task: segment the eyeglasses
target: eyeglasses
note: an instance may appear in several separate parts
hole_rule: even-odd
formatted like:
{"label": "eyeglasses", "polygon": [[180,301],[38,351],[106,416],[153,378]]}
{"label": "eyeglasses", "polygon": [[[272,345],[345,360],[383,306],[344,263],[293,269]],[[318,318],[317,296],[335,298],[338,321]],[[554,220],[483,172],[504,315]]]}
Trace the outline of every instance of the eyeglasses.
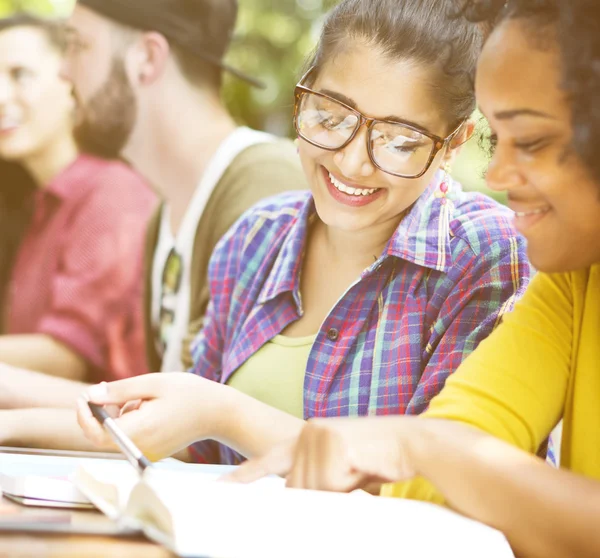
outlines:
{"label": "eyeglasses", "polygon": [[295,88],[294,126],[299,137],[311,144],[324,150],[335,151],[345,148],[355,137],[362,125],[367,125],[367,150],[371,161],[375,167],[386,173],[403,178],[418,178],[424,175],[430,167],[438,152],[448,145],[458,134],[462,127],[463,122],[446,138],[439,137],[408,123],[371,118],[342,102],[326,94],[314,91],[303,84],[313,70],[311,67]]}

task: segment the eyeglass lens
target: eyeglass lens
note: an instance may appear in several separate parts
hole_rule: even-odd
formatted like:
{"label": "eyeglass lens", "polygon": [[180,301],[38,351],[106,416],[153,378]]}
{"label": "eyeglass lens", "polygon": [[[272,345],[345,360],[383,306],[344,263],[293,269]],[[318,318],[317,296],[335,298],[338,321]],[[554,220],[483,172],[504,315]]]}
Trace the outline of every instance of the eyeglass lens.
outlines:
{"label": "eyeglass lens", "polygon": [[[419,175],[426,169],[435,146],[434,140],[417,131],[398,123],[384,122],[375,122],[371,128],[369,140],[373,161],[378,167],[386,172],[410,177]],[[360,125],[360,117],[350,109],[332,99],[308,92],[303,92],[297,110],[297,125],[300,135],[309,142],[327,149],[339,149],[350,139]]]}

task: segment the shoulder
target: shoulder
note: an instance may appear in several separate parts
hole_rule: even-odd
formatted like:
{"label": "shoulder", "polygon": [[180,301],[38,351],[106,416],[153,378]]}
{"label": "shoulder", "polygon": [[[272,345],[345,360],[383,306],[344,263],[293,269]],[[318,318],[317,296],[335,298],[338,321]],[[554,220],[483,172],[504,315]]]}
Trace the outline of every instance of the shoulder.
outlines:
{"label": "shoulder", "polygon": [[290,192],[265,199],[260,202],[244,213],[220,240],[212,254],[209,265],[209,276],[221,275],[224,265],[232,273],[258,265],[258,261],[265,264],[272,259],[273,255],[278,253],[283,245],[292,233],[303,234],[301,227],[312,203],[312,198],[309,192]]}
{"label": "shoulder", "polygon": [[264,141],[252,145],[244,149],[234,158],[225,172],[220,182],[220,190],[225,188],[233,192],[246,189],[250,185],[264,191],[266,195],[271,195],[280,191],[302,189],[307,189],[306,181],[295,146],[291,141],[264,134]]}
{"label": "shoulder", "polygon": [[137,210],[149,216],[156,205],[157,197],[145,179],[133,169],[124,162],[116,160],[105,160],[87,154],[80,156],[77,162],[77,174],[85,192],[84,196],[86,205],[96,205],[114,208],[119,212],[125,212],[131,210]]}
{"label": "shoulder", "polygon": [[245,212],[225,236],[224,240],[240,234],[252,229],[260,229],[265,237],[269,237],[271,242],[276,239],[272,235],[279,235],[287,229],[303,215],[312,201],[312,194],[307,191],[292,191],[276,195],[262,200]]}
{"label": "shoulder", "polygon": [[245,168],[252,167],[259,164],[270,163],[278,165],[290,165],[300,168],[299,158],[295,146],[292,141],[265,134],[265,141],[252,145],[244,150],[237,156],[232,164],[232,168]]}
{"label": "shoulder", "polygon": [[136,235],[138,230],[144,231],[158,202],[157,196],[140,176],[123,162],[117,161],[109,161],[86,155],[81,155],[70,173],[68,185],[73,226],[122,236],[127,234]]}
{"label": "shoulder", "polygon": [[470,249],[475,257],[487,252],[493,247],[497,248],[515,246],[524,254],[525,250],[525,241],[517,232],[513,224],[513,214],[509,209],[484,194],[476,192],[465,192],[459,186],[452,198],[454,205],[454,213],[450,223],[450,230],[453,237],[462,240]]}
{"label": "shoulder", "polygon": [[574,271],[558,273],[551,273],[541,272],[537,273],[535,282],[531,285],[532,291],[538,292],[540,298],[547,300],[552,300],[567,299],[572,302],[578,300],[577,306],[582,309],[590,302],[596,312],[600,299],[600,262],[590,267]]}

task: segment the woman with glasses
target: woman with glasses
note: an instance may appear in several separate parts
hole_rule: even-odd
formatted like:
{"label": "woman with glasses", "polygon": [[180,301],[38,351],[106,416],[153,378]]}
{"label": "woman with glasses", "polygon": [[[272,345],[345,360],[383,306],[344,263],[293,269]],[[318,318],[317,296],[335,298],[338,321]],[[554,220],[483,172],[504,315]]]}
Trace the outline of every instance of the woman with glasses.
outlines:
{"label": "woman with glasses", "polygon": [[[600,117],[597,100],[600,89],[600,12],[596,0],[511,0],[499,15],[493,5],[473,2],[472,16],[499,23],[485,46],[479,65],[477,84],[479,102],[497,137],[497,149],[487,177],[491,188],[508,192],[518,227],[527,238],[532,263],[540,269],[524,297],[500,327],[461,366],[423,416],[428,418],[408,418],[320,421],[308,424],[297,442],[239,470],[237,479],[248,481],[267,473],[288,474],[289,485],[317,489],[350,490],[373,481],[398,481],[418,475],[430,479],[453,509],[504,531],[518,556],[581,558],[600,556],[600,274]],[[564,427],[559,471],[531,455],[563,416]],[[385,486],[385,495],[432,497],[413,483]]]}
{"label": "woman with glasses", "polygon": [[[21,14],[0,20],[0,363],[76,380],[115,379],[146,371],[141,313],[142,292],[142,251],[146,226],[156,202],[154,194],[142,179],[122,163],[104,160],[82,153],[74,137],[75,105],[70,85],[61,78],[60,72],[65,45],[64,29],[61,23]],[[3,368],[1,378],[24,377],[20,371]]]}
{"label": "woman with glasses", "polygon": [[[97,403],[139,401],[118,422],[152,458],[172,454],[194,440],[213,439],[224,445],[201,441],[191,449],[193,459],[204,462],[235,463],[243,456],[257,455],[300,432],[306,418],[422,413],[460,363],[492,330],[528,283],[529,271],[523,242],[511,227],[511,213],[480,194],[465,194],[446,172],[457,151],[473,132],[469,118],[474,109],[473,74],[482,39],[475,26],[449,18],[447,0],[345,0],[330,13],[310,68],[296,88],[294,121],[299,140],[299,154],[312,191],[285,195],[265,201],[244,215],[217,246],[210,268],[211,302],[203,330],[193,346],[194,374],[160,375],[92,387],[89,397]],[[83,403],[78,416],[87,434],[99,444],[110,443]],[[452,40],[453,49],[440,48]]]}

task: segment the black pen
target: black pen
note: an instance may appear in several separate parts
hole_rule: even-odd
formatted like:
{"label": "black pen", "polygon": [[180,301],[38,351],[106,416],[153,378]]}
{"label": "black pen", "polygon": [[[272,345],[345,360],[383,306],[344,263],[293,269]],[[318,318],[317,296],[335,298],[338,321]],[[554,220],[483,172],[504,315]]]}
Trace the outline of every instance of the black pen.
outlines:
{"label": "black pen", "polygon": [[87,403],[93,415],[109,433],[122,452],[128,460],[136,469],[141,475],[146,469],[152,467],[152,463],[120,428],[103,407],[88,401]]}

